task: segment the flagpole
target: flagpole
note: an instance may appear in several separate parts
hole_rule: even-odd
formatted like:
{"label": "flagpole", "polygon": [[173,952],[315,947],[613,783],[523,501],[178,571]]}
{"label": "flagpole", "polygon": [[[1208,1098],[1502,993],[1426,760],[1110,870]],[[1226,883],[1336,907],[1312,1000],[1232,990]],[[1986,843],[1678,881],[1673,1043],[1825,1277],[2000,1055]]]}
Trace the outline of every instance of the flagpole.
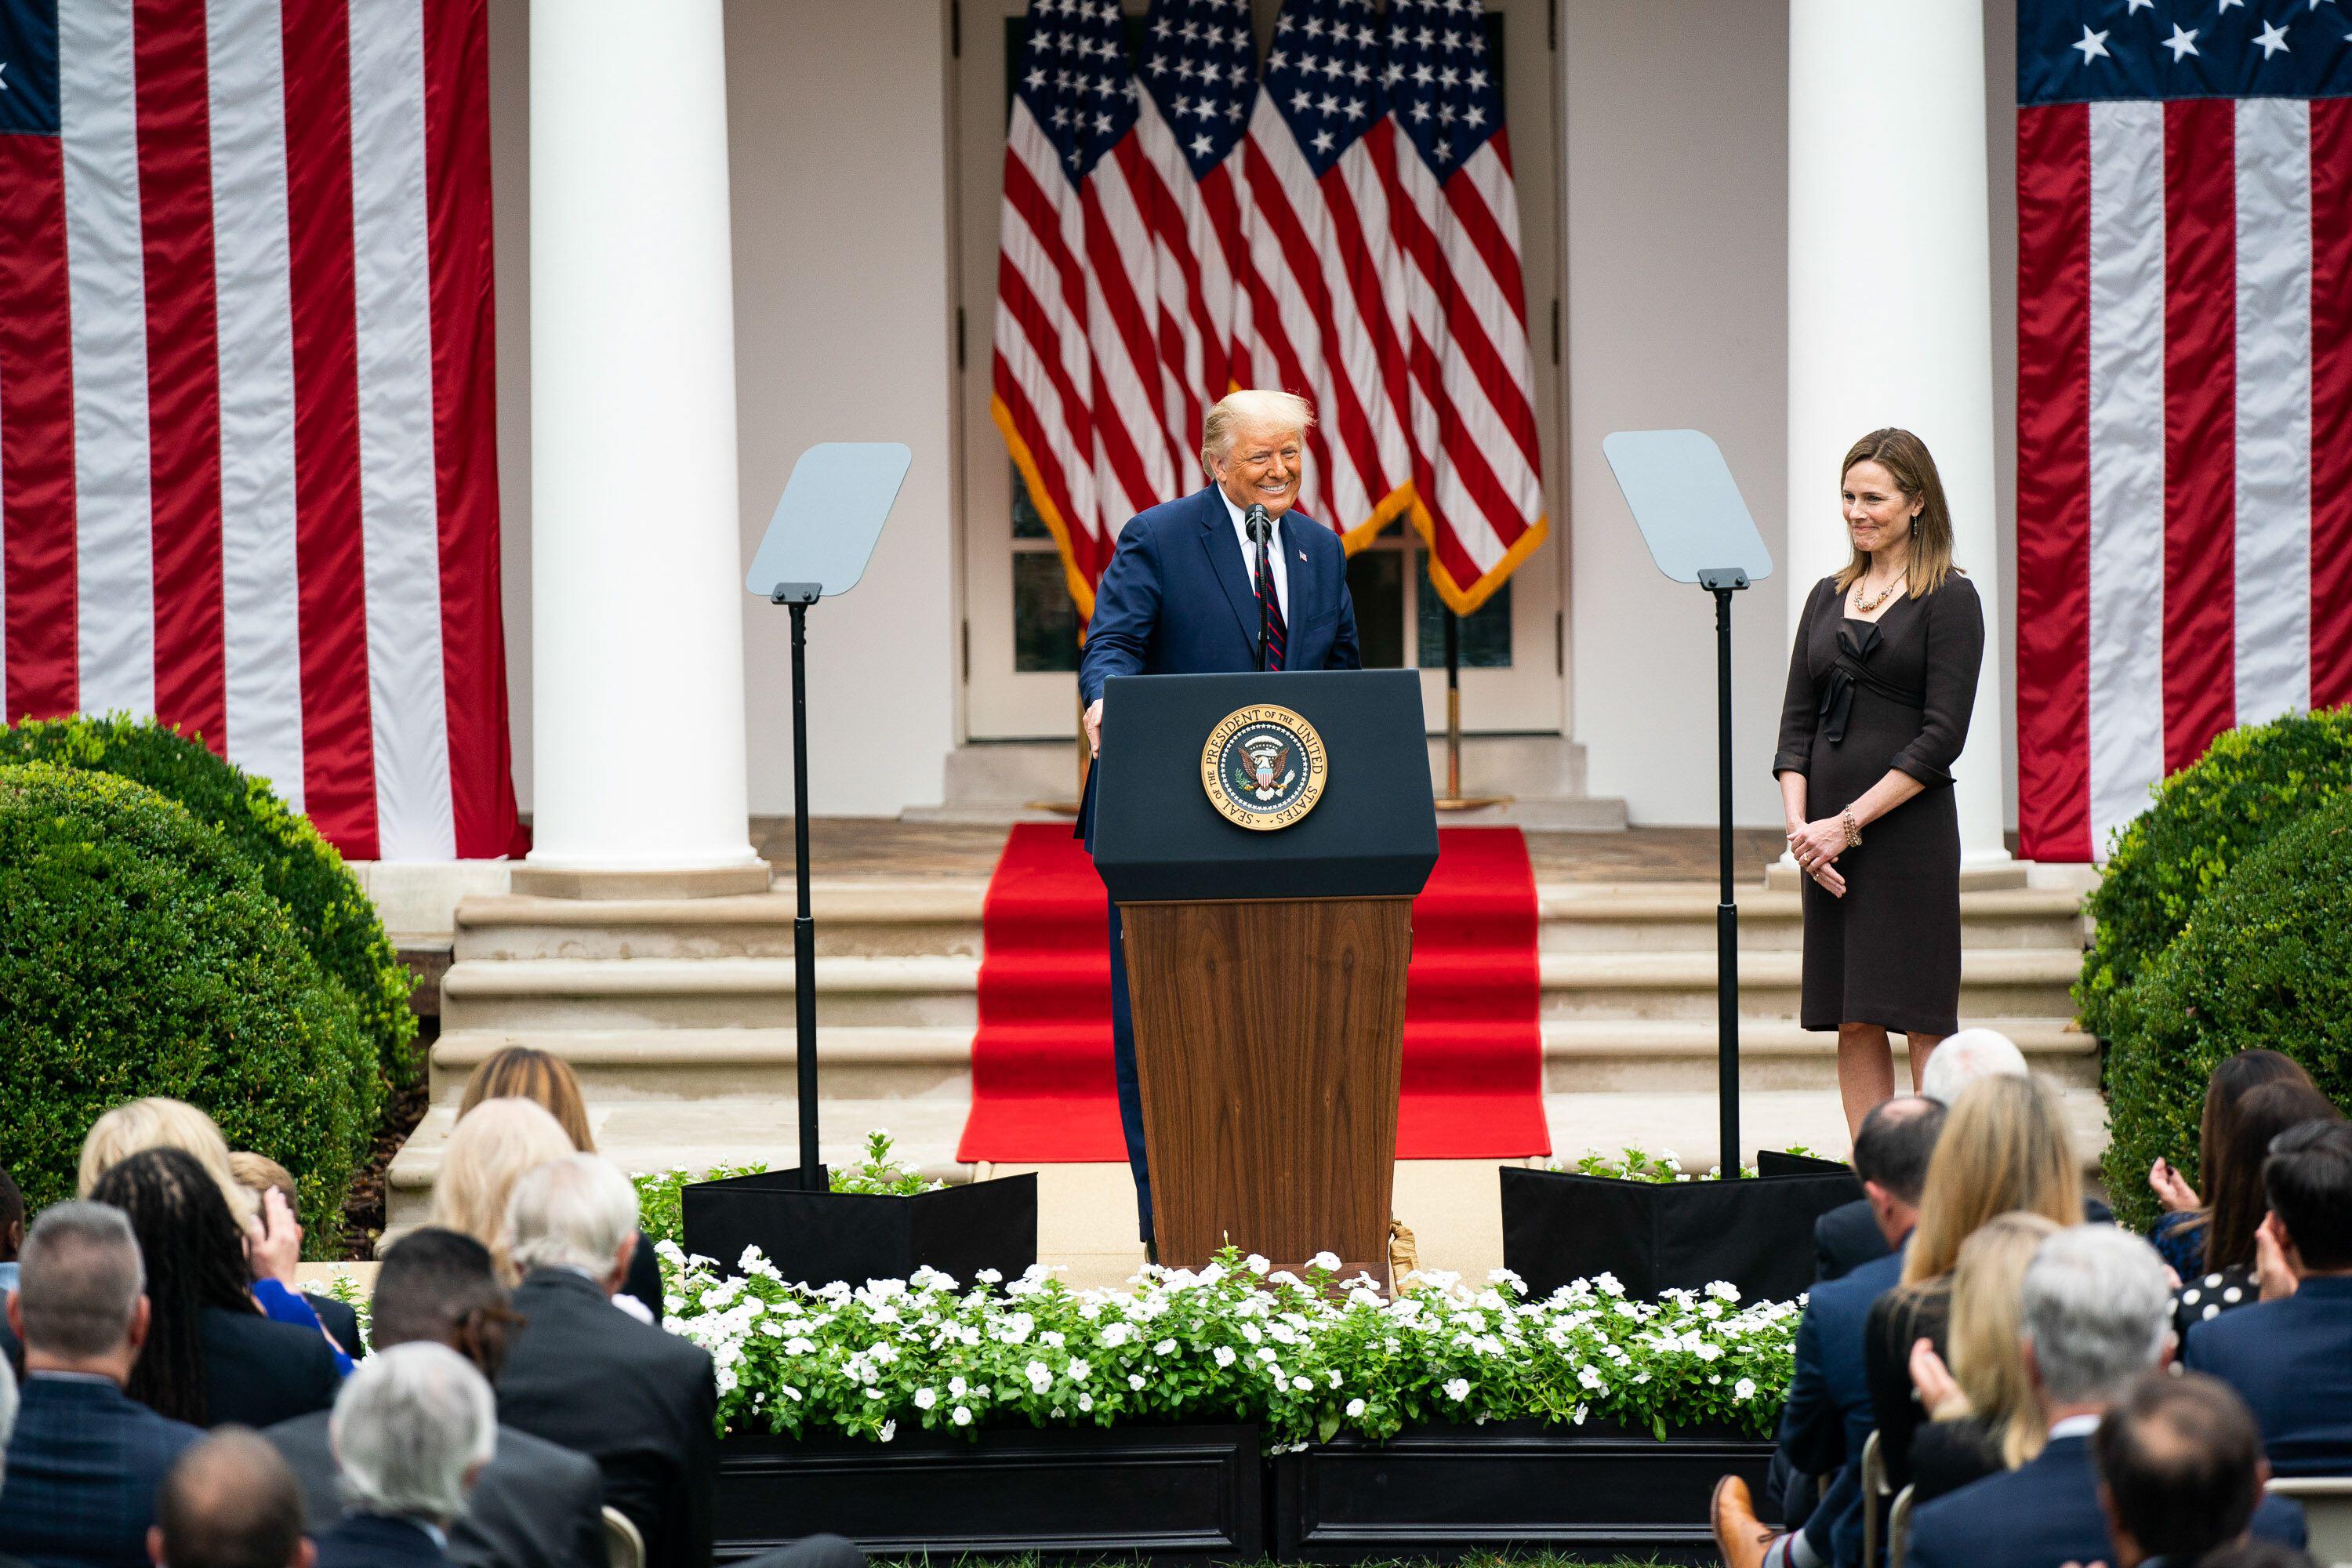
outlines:
{"label": "flagpole", "polygon": [[1446,790],[1433,802],[1439,811],[1465,811],[1509,804],[1514,797],[1508,795],[1465,796],[1462,793],[1461,772],[1460,664],[1460,619],[1450,606],[1443,608],[1446,683]]}

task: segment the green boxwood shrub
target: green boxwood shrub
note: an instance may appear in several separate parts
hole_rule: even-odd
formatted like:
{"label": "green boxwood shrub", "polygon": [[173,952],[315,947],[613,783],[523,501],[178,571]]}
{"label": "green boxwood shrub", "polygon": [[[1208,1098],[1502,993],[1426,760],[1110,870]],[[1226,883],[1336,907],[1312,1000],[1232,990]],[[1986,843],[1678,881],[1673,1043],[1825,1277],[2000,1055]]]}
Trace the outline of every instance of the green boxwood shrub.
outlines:
{"label": "green boxwood shrub", "polygon": [[2337,797],[2252,850],[2203,899],[2183,931],[2141,974],[2114,1009],[2108,1068],[2112,1140],[2104,1168],[2119,1215],[2145,1227],[2158,1212],[2145,1178],[2151,1162],[2161,1154],[2197,1182],[2198,1135],[2206,1080],[2218,1062],[2242,1050],[2267,1047],[2296,1058],[2338,1105],[2352,1106],[2352,797]]}
{"label": "green boxwood shrub", "polygon": [[2084,1028],[2112,1042],[2117,1000],[2184,928],[2198,907],[2245,855],[2315,807],[2352,788],[2352,708],[2339,708],[2229,731],[2217,738],[2202,759],[2164,781],[2151,806],[2116,838],[2101,882],[2085,904],[2097,931],[2073,995]]}
{"label": "green boxwood shrub", "polygon": [[362,1028],[373,1044],[385,1081],[396,1089],[415,1083],[421,1065],[414,1045],[417,1022],[408,1005],[413,978],[400,961],[372,904],[335,849],[320,837],[307,818],[289,810],[264,780],[249,777],[197,742],[153,721],[79,717],[28,721],[0,731],[0,764],[40,761],[128,777],[181,804],[200,820],[219,828],[257,869],[266,890],[285,905],[304,944],[323,973],[350,993]]}
{"label": "green boxwood shrub", "polygon": [[355,1161],[376,1124],[382,1091],[373,1053],[343,989],[322,977],[288,915],[226,836],[158,794],[122,777],[37,763],[0,767],[0,1153],[34,1208],[72,1195],[81,1140],[95,1118],[117,1103],[149,1094],[184,1099],[210,1111],[231,1143],[275,1157],[297,1176],[304,1221],[320,1252],[337,1240]]}

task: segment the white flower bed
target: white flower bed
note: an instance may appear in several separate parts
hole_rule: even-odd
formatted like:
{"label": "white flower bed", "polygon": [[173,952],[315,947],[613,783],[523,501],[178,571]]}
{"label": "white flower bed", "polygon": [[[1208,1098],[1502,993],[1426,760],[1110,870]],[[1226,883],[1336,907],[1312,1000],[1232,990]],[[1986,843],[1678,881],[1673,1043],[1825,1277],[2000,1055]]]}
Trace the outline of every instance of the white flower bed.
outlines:
{"label": "white flower bed", "polygon": [[1715,1422],[1769,1436],[1788,1384],[1800,1302],[1739,1305],[1730,1285],[1632,1302],[1607,1275],[1532,1301],[1505,1269],[1475,1291],[1450,1274],[1413,1274],[1394,1300],[1334,1282],[1328,1255],[1302,1279],[1230,1255],[1199,1272],[1147,1268],[1133,1291],[1070,1290],[1040,1268],[1007,1285],[989,1271],[968,1291],[940,1273],[815,1289],[787,1284],[754,1248],[740,1260],[750,1278],[721,1279],[713,1265],[662,1242],[667,1328],[710,1351],[717,1365],[722,1429],[789,1434],[839,1433],[889,1440],[905,1422],[929,1428],[1185,1421],[1262,1424],[1278,1447],[1349,1432],[1382,1438],[1421,1419],[1474,1422],[1528,1415],[1579,1425],[1592,1414],[1665,1435],[1674,1427]]}

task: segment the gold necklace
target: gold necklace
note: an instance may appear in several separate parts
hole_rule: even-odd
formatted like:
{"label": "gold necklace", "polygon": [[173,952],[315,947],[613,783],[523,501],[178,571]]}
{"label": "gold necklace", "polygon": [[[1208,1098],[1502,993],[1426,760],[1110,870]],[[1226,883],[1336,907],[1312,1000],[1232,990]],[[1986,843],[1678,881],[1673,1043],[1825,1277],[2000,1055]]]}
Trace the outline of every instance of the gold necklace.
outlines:
{"label": "gold necklace", "polygon": [[1856,607],[1859,612],[1865,615],[1873,613],[1887,601],[1896,587],[1906,580],[1906,573],[1899,571],[1874,597],[1866,595],[1867,575],[1857,586]]}

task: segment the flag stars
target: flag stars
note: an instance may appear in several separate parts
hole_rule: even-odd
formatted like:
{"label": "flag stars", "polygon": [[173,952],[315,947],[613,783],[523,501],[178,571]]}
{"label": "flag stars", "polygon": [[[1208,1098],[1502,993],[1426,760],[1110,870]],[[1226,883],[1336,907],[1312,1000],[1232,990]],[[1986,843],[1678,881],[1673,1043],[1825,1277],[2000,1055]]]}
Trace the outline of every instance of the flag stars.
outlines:
{"label": "flag stars", "polygon": [[2172,37],[2161,41],[2160,47],[2171,49],[2176,64],[2188,56],[2200,54],[2195,42],[2200,31],[2185,29],[2175,23]]}
{"label": "flag stars", "polygon": [[2265,61],[2277,52],[2291,52],[2285,37],[2286,29],[2283,26],[2270,23],[2252,41],[2263,48]]}
{"label": "flag stars", "polygon": [[2126,16],[2136,15],[2138,10],[2145,8],[2153,9],[2154,0],[2127,0],[2127,5]]}
{"label": "flag stars", "polygon": [[2068,47],[2080,52],[2084,64],[2100,58],[2112,58],[2105,42],[2111,33],[2104,30],[2095,32],[2085,25],[2083,28],[2083,38]]}

